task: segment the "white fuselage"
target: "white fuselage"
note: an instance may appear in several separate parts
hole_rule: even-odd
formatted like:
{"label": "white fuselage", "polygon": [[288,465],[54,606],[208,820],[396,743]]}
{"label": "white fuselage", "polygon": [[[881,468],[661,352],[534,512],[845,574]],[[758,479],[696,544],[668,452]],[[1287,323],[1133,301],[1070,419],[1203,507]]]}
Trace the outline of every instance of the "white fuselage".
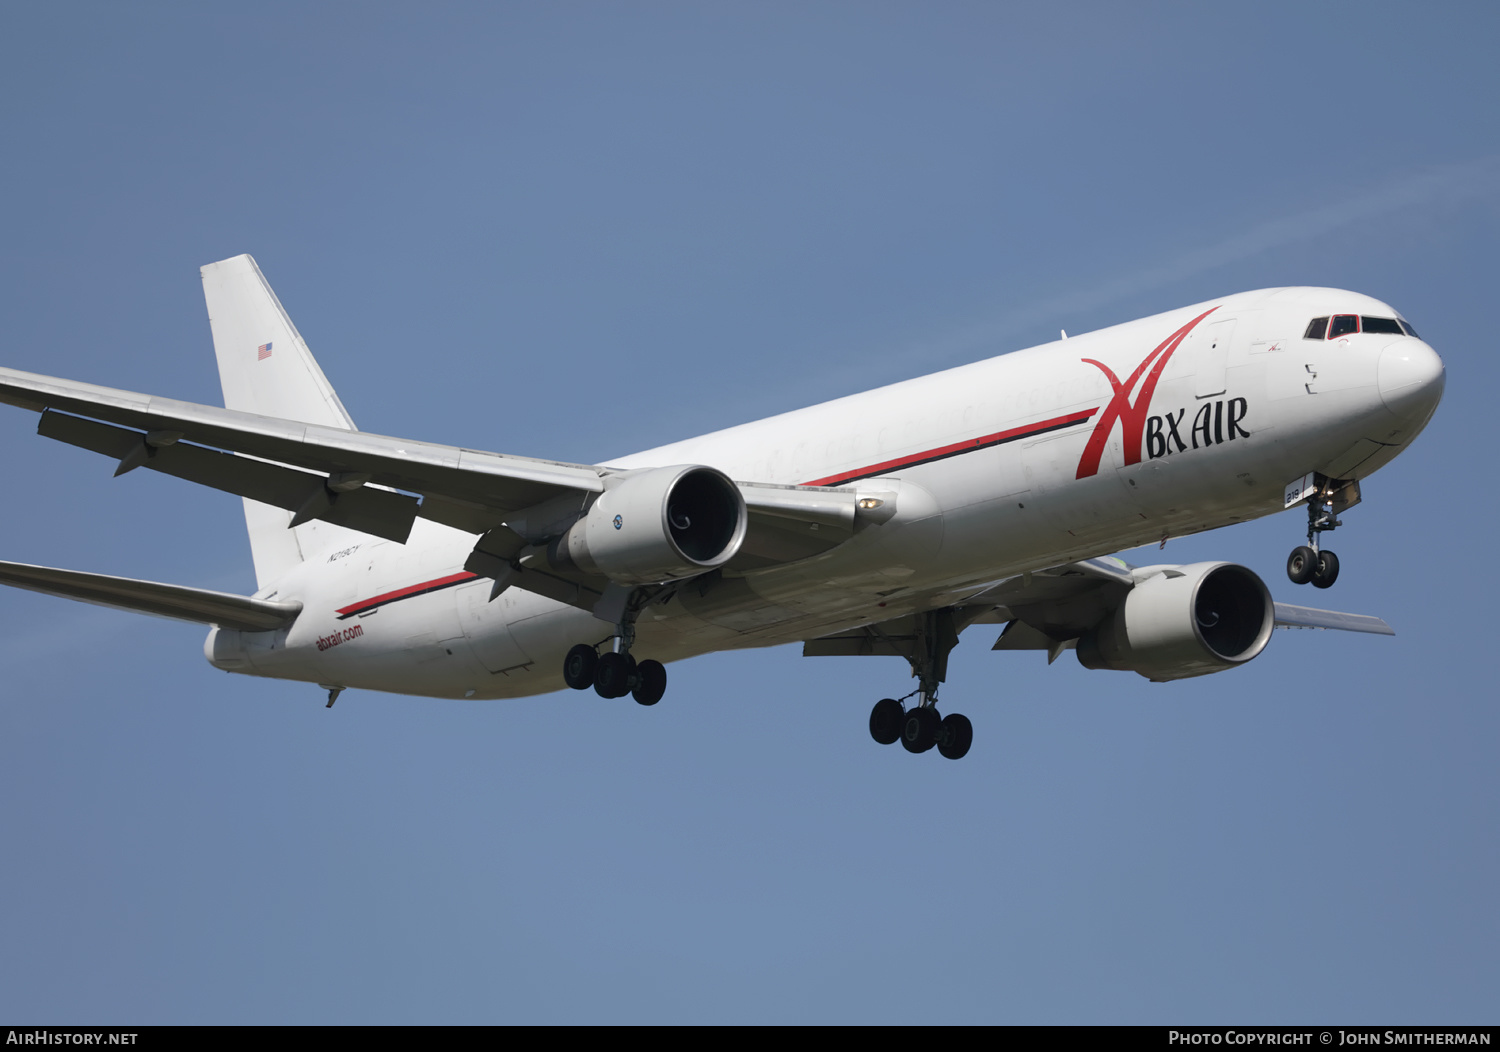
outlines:
{"label": "white fuselage", "polygon": [[[1282,511],[1285,484],[1313,470],[1334,478],[1363,478],[1390,461],[1424,426],[1441,396],[1442,366],[1434,351],[1414,336],[1362,331],[1332,339],[1304,339],[1311,318],[1340,315],[1396,317],[1394,309],[1367,296],[1332,289],[1290,288],[1244,293],[967,365],[609,461],[620,468],[702,463],[749,482],[846,486],[895,500],[896,515],[823,554],[773,568],[692,582],[640,615],[635,653],[665,662],[720,649],[782,644],[952,603],[1001,578]],[[210,661],[229,670],[326,684],[443,697],[512,698],[559,689],[563,655],[576,643],[603,640],[613,628],[588,613],[512,587],[490,603],[491,582],[462,571],[475,537],[419,518],[407,545],[365,538],[313,557],[258,596],[300,600],[305,610],[290,628],[274,633],[214,632],[205,645]]]}

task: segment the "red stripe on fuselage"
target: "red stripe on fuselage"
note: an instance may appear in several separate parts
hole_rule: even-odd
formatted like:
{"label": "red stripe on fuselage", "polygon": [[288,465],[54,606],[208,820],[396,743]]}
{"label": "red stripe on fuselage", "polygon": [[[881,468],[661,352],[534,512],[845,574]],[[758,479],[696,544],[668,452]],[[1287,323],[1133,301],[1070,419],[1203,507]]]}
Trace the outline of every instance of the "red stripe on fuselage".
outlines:
{"label": "red stripe on fuselage", "polygon": [[389,603],[439,590],[476,579],[478,575],[464,571],[389,592],[339,608],[335,611],[340,619],[345,619],[356,614],[365,613]]}
{"label": "red stripe on fuselage", "polygon": [[898,468],[915,466],[1064,428],[1088,421],[1098,412],[1097,408],[1086,410],[963,441],[801,484],[809,486],[832,486],[880,474]]}
{"label": "red stripe on fuselage", "polygon": [[[883,473],[898,468],[915,466],[1068,427],[1088,421],[1099,411],[1098,407],[959,442],[805,483],[809,486],[830,486]],[[478,575],[464,571],[377,595],[337,609],[336,613],[341,620],[360,614],[368,613],[387,604],[440,590],[477,579]]]}

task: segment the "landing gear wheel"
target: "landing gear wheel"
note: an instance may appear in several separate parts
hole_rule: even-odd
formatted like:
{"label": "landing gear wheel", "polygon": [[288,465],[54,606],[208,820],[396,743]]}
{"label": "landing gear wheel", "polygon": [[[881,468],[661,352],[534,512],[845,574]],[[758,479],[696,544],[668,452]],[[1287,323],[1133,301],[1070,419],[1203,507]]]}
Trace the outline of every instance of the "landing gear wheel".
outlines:
{"label": "landing gear wheel", "polygon": [[1308,546],[1304,545],[1293,549],[1289,556],[1287,563],[1287,574],[1292,583],[1301,585],[1312,581],[1319,567],[1319,553]]}
{"label": "landing gear wheel", "polygon": [[900,702],[888,697],[877,702],[871,712],[869,722],[870,733],[875,742],[882,745],[894,744],[902,735],[902,724],[905,714]]}
{"label": "landing gear wheel", "polygon": [[664,666],[659,662],[652,659],[648,659],[639,663],[636,668],[637,683],[632,692],[635,701],[644,706],[655,705],[663,696],[667,685],[667,675]]}
{"label": "landing gear wheel", "polygon": [[578,644],[569,651],[564,663],[564,676],[566,684],[571,688],[581,690],[594,685],[598,659],[598,655],[594,647],[587,644]]}
{"label": "landing gear wheel", "polygon": [[968,718],[960,714],[950,714],[941,721],[937,737],[937,746],[941,755],[950,760],[960,759],[968,752],[972,743],[973,733],[972,724]]}
{"label": "landing gear wheel", "polygon": [[1316,587],[1325,589],[1331,587],[1337,579],[1339,574],[1339,560],[1335,553],[1329,550],[1322,550],[1318,555],[1316,569],[1311,578],[1311,583]]}
{"label": "landing gear wheel", "polygon": [[635,661],[627,655],[614,652],[608,652],[599,656],[594,682],[595,691],[600,696],[606,698],[616,698],[626,696],[632,688],[636,670]]}
{"label": "landing gear wheel", "polygon": [[941,719],[935,708],[928,706],[920,706],[907,712],[901,726],[901,740],[903,745],[909,752],[918,753],[928,751],[937,743]]}

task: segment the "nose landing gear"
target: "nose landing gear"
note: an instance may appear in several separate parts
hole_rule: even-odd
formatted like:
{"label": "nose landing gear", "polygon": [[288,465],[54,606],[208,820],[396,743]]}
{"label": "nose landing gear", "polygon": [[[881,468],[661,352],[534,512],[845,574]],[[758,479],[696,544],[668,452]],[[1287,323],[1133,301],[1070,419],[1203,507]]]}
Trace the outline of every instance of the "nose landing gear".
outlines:
{"label": "nose landing gear", "polygon": [[1332,531],[1342,524],[1336,513],[1360,502],[1359,482],[1328,479],[1320,474],[1308,477],[1311,485],[1305,486],[1308,512],[1307,544],[1294,548],[1287,559],[1287,577],[1295,584],[1311,584],[1319,588],[1330,588],[1338,578],[1340,568],[1338,556],[1332,551],[1320,548],[1321,533]]}
{"label": "nose landing gear", "polygon": [[1338,577],[1339,569],[1339,561],[1337,555],[1331,550],[1318,550],[1309,546],[1297,546],[1289,556],[1287,566],[1288,577],[1295,584],[1312,583],[1315,587],[1326,588],[1331,587]]}

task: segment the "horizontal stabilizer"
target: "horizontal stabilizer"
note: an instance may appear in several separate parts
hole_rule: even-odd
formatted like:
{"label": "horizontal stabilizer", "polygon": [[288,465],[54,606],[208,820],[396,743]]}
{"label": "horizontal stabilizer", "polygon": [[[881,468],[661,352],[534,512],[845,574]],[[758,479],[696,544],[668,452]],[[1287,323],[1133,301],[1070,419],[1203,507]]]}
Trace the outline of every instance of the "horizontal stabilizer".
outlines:
{"label": "horizontal stabilizer", "polygon": [[101,605],[164,617],[248,631],[270,631],[289,625],[303,609],[301,602],[261,600],[234,594],[91,573],[0,561],[0,584]]}
{"label": "horizontal stabilizer", "polygon": [[1383,619],[1370,615],[1363,615],[1309,608],[1275,602],[1275,627],[1290,628],[1308,628],[1331,629],[1385,635],[1395,635],[1394,631]]}

